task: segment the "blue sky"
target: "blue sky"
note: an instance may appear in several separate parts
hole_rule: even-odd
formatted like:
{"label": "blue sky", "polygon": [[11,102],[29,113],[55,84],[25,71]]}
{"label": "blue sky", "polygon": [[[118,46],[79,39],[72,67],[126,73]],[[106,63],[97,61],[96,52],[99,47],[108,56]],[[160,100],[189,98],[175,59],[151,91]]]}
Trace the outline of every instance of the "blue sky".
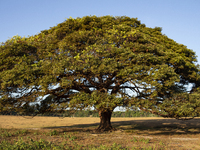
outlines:
{"label": "blue sky", "polygon": [[102,16],[106,15],[117,16],[126,16],[130,17],[137,18],[148,27],[162,27],[162,33],[173,39],[177,42],[186,45],[190,49],[196,52],[198,59],[198,63],[200,63],[200,51],[199,47],[200,41],[200,0],[0,0],[0,20],[0,42],[5,42],[9,38],[15,35],[25,36],[37,34],[42,30],[48,29],[62,22],[67,18],[71,17],[75,18],[90,15]]}

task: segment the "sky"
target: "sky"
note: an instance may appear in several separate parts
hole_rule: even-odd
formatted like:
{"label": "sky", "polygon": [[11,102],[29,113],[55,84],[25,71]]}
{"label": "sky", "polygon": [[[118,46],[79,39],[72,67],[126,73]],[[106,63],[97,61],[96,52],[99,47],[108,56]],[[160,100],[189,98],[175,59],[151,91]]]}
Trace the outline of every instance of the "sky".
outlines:
{"label": "sky", "polygon": [[0,42],[4,42],[15,35],[24,36],[26,37],[37,34],[41,31],[57,25],[57,24],[61,23],[70,17],[74,18],[93,15],[100,16],[110,15],[113,16],[127,16],[133,18],[137,18],[148,27],[160,27],[164,30],[161,32],[177,42],[186,45],[190,49],[194,51],[198,57],[198,64],[200,64],[200,51],[199,47],[200,41],[200,0],[0,0]]}

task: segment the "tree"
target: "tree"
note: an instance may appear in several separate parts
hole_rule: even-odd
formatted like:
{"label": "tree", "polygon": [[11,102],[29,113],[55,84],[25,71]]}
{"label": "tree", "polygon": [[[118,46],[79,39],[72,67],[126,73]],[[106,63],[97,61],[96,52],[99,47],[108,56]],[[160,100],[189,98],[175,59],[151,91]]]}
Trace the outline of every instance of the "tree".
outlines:
{"label": "tree", "polygon": [[[67,109],[82,109],[90,107],[94,107],[99,113],[100,119],[100,124],[97,130],[113,130],[110,121],[113,110],[118,106],[137,108],[149,112],[165,117],[170,117],[178,119],[185,117],[194,117],[198,115],[199,103],[199,98],[194,100],[194,95],[198,95],[196,91],[200,84],[199,67],[194,63],[197,62],[195,52],[169,38],[161,33],[161,28],[158,27],[152,28],[147,27],[135,18],[103,16],[104,17],[88,16],[81,18],[71,18],[58,25],[47,30],[42,31],[37,35],[24,38],[16,36],[1,44],[0,49],[0,95],[0,111],[7,110],[16,111],[27,114],[33,114],[54,111],[63,111]],[[187,87],[192,84],[191,90]]]}

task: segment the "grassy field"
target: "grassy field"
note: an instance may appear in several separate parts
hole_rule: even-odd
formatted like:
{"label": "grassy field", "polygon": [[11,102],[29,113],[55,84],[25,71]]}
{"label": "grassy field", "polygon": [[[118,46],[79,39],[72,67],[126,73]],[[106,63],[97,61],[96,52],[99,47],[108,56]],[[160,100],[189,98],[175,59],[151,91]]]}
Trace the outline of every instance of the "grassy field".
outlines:
{"label": "grassy field", "polygon": [[112,118],[112,124],[117,130],[113,132],[96,133],[95,128],[97,128],[100,119],[94,117],[82,118],[74,117],[76,118],[40,117],[36,117],[32,118],[28,117],[10,116],[0,116],[0,149],[45,149],[97,149],[101,150],[110,149],[134,149],[157,150],[162,149],[179,150],[200,149],[200,118],[186,121],[182,121],[173,119],[153,118]]}

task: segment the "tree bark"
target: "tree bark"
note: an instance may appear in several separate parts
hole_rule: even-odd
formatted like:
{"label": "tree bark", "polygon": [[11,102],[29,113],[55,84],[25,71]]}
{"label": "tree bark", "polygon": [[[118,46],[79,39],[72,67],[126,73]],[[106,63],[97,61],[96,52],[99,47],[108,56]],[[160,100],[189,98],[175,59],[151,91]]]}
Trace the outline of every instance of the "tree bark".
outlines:
{"label": "tree bark", "polygon": [[111,110],[101,111],[100,109],[99,114],[100,120],[100,124],[98,128],[96,129],[99,131],[107,131],[114,130],[114,129],[111,125],[110,119],[111,120],[112,111]]}

